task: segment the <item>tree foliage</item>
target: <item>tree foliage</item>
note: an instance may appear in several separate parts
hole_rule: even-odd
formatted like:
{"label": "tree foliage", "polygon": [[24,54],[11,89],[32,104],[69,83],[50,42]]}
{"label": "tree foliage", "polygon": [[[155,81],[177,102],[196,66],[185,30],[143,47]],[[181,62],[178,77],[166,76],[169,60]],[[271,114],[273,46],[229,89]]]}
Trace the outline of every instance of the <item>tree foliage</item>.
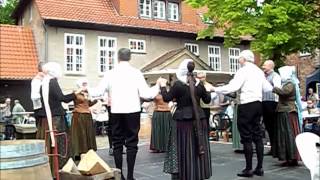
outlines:
{"label": "tree foliage", "polygon": [[14,24],[15,22],[15,21],[11,16],[11,15],[16,7],[18,2],[18,0],[8,0],[5,4],[1,6],[0,4],[0,24]]}
{"label": "tree foliage", "polygon": [[223,29],[225,34],[225,46],[232,46],[239,43],[244,36],[252,36],[251,48],[267,57],[276,60],[280,60],[286,55],[300,51],[314,52],[315,48],[320,48],[320,0],[264,0],[264,2],[255,0],[186,0],[187,3],[196,8],[207,7],[208,11],[203,15],[207,18],[211,19],[214,23],[208,26],[208,28],[203,30],[198,33],[198,39],[209,37],[214,37],[214,28]]}

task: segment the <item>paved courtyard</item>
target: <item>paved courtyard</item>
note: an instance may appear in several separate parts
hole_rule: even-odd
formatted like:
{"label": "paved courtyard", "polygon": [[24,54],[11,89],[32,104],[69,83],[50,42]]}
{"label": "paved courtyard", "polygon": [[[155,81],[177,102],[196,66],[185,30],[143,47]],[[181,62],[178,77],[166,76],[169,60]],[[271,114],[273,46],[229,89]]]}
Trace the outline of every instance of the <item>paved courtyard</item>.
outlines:
{"label": "paved courtyard", "polygon": [[[237,172],[242,169],[245,163],[244,158],[242,154],[235,154],[232,149],[232,145],[230,143],[216,142],[211,142],[211,149],[213,172],[213,176],[209,179],[214,180],[235,180],[246,179],[235,176]],[[149,144],[148,139],[141,139],[139,146],[139,150],[136,163],[135,170],[135,177],[139,180],[165,180],[170,179],[169,175],[162,172],[163,168],[163,161],[165,154],[158,154],[149,152]],[[270,156],[265,156],[264,165],[265,174],[264,177],[260,177],[256,176],[249,179],[256,180],[310,180],[309,172],[300,161],[300,166],[292,168],[282,167],[280,166],[278,161]],[[103,147],[98,150],[98,154],[109,164],[114,167],[113,157],[108,155],[108,148]],[[126,167],[125,160],[123,166]],[[254,159],[254,163],[257,161]],[[126,171],[125,167],[123,171]]]}

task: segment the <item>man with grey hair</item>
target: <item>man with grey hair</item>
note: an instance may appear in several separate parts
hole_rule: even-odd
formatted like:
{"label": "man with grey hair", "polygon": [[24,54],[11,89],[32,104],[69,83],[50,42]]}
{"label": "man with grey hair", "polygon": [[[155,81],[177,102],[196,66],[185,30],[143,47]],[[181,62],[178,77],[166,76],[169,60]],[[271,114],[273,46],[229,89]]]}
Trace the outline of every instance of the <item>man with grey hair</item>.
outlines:
{"label": "man with grey hair", "polygon": [[[159,92],[160,86],[156,85],[150,89],[140,70],[133,67],[129,64],[131,57],[131,53],[129,49],[125,48],[121,48],[118,52],[118,59],[119,63],[115,68],[108,72],[107,72],[97,88],[89,88],[88,90],[91,97],[97,97],[101,96],[106,92],[108,92],[111,99],[111,118],[113,123],[112,127],[113,152],[116,168],[122,170],[122,161],[123,159],[122,154],[124,145],[126,146],[127,162],[128,169],[127,180],[134,180],[133,174],[137,151],[138,151],[138,135],[140,128],[140,121],[141,105],[140,98],[150,99],[155,97]],[[122,179],[125,179],[123,175],[122,173]]]}
{"label": "man with grey hair", "polygon": [[[262,115],[262,103],[261,105],[263,89],[264,90],[272,91],[272,87],[265,78],[263,71],[257,67],[254,63],[254,55],[252,51],[249,50],[245,50],[240,53],[239,58],[239,62],[241,67],[236,73],[233,79],[227,85],[219,87],[213,88],[212,90],[218,93],[228,94],[233,92],[240,91],[240,104],[238,108],[238,118],[237,125],[240,133],[241,141],[244,147],[244,151],[246,163],[246,168],[236,175],[242,177],[252,177],[254,174],[259,176],[263,176],[264,172],[262,167],[263,163],[263,153],[262,128],[260,119]],[[254,142],[256,147],[257,157],[258,162],[256,167],[254,171],[252,171],[252,163],[253,149],[252,142]]]}
{"label": "man with grey hair", "polygon": [[[271,151],[267,154],[271,154],[272,150],[272,147],[275,142],[275,136],[274,138],[275,132],[275,126],[276,112],[275,112],[278,102],[279,98],[278,95],[277,95],[272,92],[264,92],[263,95],[262,100],[263,114],[263,118],[264,124],[269,136],[271,148]],[[263,65],[262,67],[266,77],[269,83],[276,87],[280,87],[281,85],[281,78],[279,74],[274,71],[274,66],[275,68],[274,62],[271,60],[266,60]]]}

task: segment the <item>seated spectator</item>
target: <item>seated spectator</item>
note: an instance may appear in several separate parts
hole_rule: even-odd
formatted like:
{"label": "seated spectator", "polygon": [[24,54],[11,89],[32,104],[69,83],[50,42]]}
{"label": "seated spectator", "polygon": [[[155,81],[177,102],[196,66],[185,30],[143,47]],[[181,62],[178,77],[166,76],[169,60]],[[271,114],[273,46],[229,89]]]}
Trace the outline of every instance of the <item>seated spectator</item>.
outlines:
{"label": "seated spectator", "polygon": [[12,99],[8,98],[4,101],[6,102],[2,104],[0,104],[0,119],[4,119],[12,117],[11,116],[11,100]]}
{"label": "seated spectator", "polygon": [[22,114],[20,113],[25,112],[25,110],[21,104],[20,104],[19,100],[14,100],[14,104],[15,104],[12,111],[13,117],[12,115],[13,123],[15,124],[19,124],[23,122],[24,118],[24,114]]}
{"label": "seated spectator", "polygon": [[317,104],[319,100],[319,98],[316,93],[314,93],[312,88],[310,88],[308,89],[308,93],[309,95],[307,97],[308,108],[313,109],[311,108],[316,108],[317,106]]}

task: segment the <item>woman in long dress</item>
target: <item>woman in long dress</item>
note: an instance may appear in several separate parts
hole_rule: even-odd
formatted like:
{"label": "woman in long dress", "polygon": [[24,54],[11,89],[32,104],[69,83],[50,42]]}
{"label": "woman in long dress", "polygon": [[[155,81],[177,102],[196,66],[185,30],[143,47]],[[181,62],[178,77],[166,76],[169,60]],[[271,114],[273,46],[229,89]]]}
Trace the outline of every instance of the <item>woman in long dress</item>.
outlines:
{"label": "woman in long dress", "polygon": [[[171,169],[173,173],[175,171],[177,172],[172,174],[172,178],[182,180],[196,180],[207,179],[211,177],[212,173],[211,161],[209,144],[208,133],[208,125],[206,121],[206,117],[203,111],[200,107],[200,99],[202,99],[204,103],[209,103],[211,99],[210,93],[208,93],[202,83],[197,82],[193,83],[189,83],[188,78],[191,79],[188,75],[188,67],[194,67],[194,62],[190,59],[185,59],[179,66],[178,72],[176,74],[178,79],[171,88],[169,92],[167,92],[165,81],[160,82],[161,90],[161,94],[165,102],[169,102],[176,98],[177,108],[173,115],[175,130],[171,131],[172,134],[171,145],[169,143],[169,149],[165,163],[168,163],[167,159],[171,157],[171,163],[177,163],[177,169]],[[196,117],[197,113],[201,122],[199,127],[195,131]],[[195,93],[191,94],[191,85],[194,86]],[[176,153],[176,159],[172,156],[172,153]],[[192,99],[194,96],[196,100],[196,105]],[[165,169],[165,172],[170,172],[170,169]],[[204,149],[199,149],[200,145]],[[193,108],[198,110],[196,113]],[[203,136],[197,135],[201,133]],[[201,145],[199,141],[203,142]]]}
{"label": "woman in long dress", "polygon": [[[86,153],[88,150],[92,149],[96,151],[97,149],[96,141],[95,136],[95,132],[94,125],[90,109],[89,108],[89,107],[94,104],[88,99],[88,92],[86,91],[82,91],[74,95],[77,97],[74,99],[74,103],[75,109],[74,107],[71,126],[71,146],[72,156],[74,159],[78,159],[82,153]],[[77,84],[78,88],[84,88],[88,85],[88,81],[85,79],[81,79],[77,81]]]}
{"label": "woman in long dress", "polygon": [[164,102],[162,97],[159,93],[154,99],[155,107],[152,117],[151,135],[150,150],[152,150],[152,152],[164,152],[168,150],[168,140],[169,130],[172,119],[172,115],[168,103]]}
{"label": "woman in long dress", "polygon": [[[64,117],[65,111],[60,103],[64,102],[67,103],[72,101],[75,97],[75,93],[71,93],[66,95],[63,94],[57,80],[62,74],[61,68],[59,64],[54,62],[48,62],[43,66],[43,70],[47,72],[45,76],[42,81],[42,84],[40,89],[41,97],[41,103],[43,108],[40,109],[38,113],[40,118],[37,133],[36,135],[37,139],[43,139],[47,136],[48,139],[47,144],[48,154],[53,154],[53,149],[50,144],[51,139],[50,135],[45,132],[49,130],[49,125],[48,121],[52,123],[52,129],[57,131],[55,133],[67,133],[67,124]],[[67,157],[65,158],[59,156],[59,167],[60,169],[64,166],[68,159],[71,154],[65,151],[70,148],[65,146],[69,146],[64,137],[62,136],[55,137],[59,155],[63,155],[67,154]],[[51,168],[53,168],[53,161],[50,157]]]}
{"label": "woman in long dress", "polygon": [[285,66],[278,69],[282,80],[282,87],[274,87],[273,92],[279,95],[279,101],[276,109],[277,115],[277,121],[275,135],[276,139],[275,147],[272,152],[274,157],[278,157],[277,158],[282,161],[286,161],[281,165],[286,166],[294,166],[298,165],[299,156],[296,145],[295,141],[295,137],[300,133],[299,121],[298,114],[299,112],[295,102],[297,98],[296,88],[297,84],[295,84],[292,78],[294,71],[293,67]]}

